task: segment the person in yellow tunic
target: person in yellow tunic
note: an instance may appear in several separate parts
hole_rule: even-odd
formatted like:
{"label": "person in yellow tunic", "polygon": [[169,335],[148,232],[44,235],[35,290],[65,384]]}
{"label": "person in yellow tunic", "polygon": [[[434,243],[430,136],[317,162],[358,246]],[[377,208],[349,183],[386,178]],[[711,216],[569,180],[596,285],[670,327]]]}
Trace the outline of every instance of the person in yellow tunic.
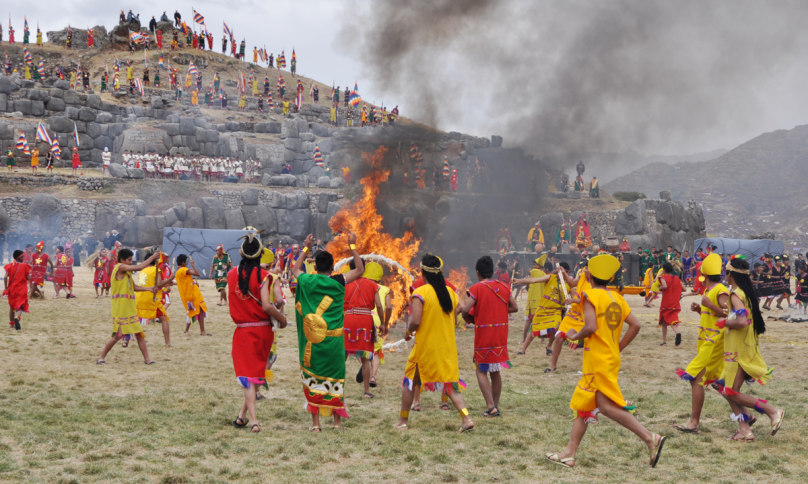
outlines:
{"label": "person in yellow tunic", "polygon": [[456,294],[448,289],[442,272],[443,261],[437,256],[428,253],[423,256],[420,266],[425,284],[414,291],[412,295],[412,310],[405,337],[408,342],[415,334],[417,339],[409,356],[405,372],[401,403],[400,418],[394,428],[407,431],[409,415],[414,396],[414,387],[421,387],[446,394],[460,413],[462,420],[460,432],[466,432],[474,429],[474,423],[470,417],[463,398],[460,391],[467,386],[459,377],[459,369],[455,333],[458,298]]}
{"label": "person in yellow tunic", "polygon": [[252,94],[253,96],[257,96],[259,95],[258,82],[257,80],[253,80],[252,83]]}
{"label": "person in yellow tunic", "polygon": [[734,289],[730,292],[730,310],[728,319],[717,322],[720,327],[725,325],[724,349],[725,361],[724,370],[714,386],[728,401],[733,413],[731,419],[738,422],[740,428],[730,439],[746,442],[754,441],[754,436],[750,429],[750,417],[746,409],[754,408],[757,412],[767,415],[771,421],[771,435],[775,435],[780,429],[785,411],[768,404],[767,400],[759,399],[755,396],[739,393],[744,382],[757,382],[764,386],[770,379],[774,368],[768,368],[760,352],[759,335],[765,333],[766,328],[749,274],[749,262],[739,257],[733,257],[726,265],[727,284]]}
{"label": "person in yellow tunic", "polygon": [[[178,269],[172,277],[175,281],[187,316],[186,323],[186,327],[184,333],[187,334],[192,323],[197,321],[199,324],[201,336],[212,336],[205,331],[205,320],[207,316],[207,307],[197,282],[193,277],[200,277],[201,275],[195,266],[194,260],[184,253],[177,256],[176,262]],[[190,260],[191,268],[187,267]]]}
{"label": "person in yellow tunic", "polygon": [[76,87],[76,72],[74,71],[70,73],[70,87],[71,89],[75,89]]}
{"label": "person in yellow tunic", "polygon": [[[545,454],[548,460],[566,467],[574,467],[577,450],[586,432],[588,424],[597,422],[597,415],[601,413],[637,435],[648,447],[650,454],[650,466],[655,467],[660,457],[666,438],[648,431],[632,414],[633,407],[628,407],[618,384],[618,378],[621,366],[621,353],[640,331],[640,324],[621,295],[606,288],[621,267],[619,260],[608,254],[602,254],[590,259],[588,265],[592,287],[581,294],[584,317],[584,326],[579,332],[570,327],[566,336],[572,340],[584,340],[582,375],[575,389],[570,404],[575,416],[569,443],[562,452]],[[624,323],[629,327],[621,340],[622,330]]]}
{"label": "person in yellow tunic", "polygon": [[28,65],[26,65],[24,69],[24,79],[27,80],[31,80],[31,74],[30,69]]}
{"label": "person in yellow tunic", "polygon": [[111,339],[106,343],[96,364],[106,364],[105,358],[111,349],[126,335],[135,335],[140,350],[143,356],[145,364],[149,365],[155,363],[149,356],[142,327],[138,315],[135,299],[135,292],[142,292],[153,295],[159,290],[156,286],[147,288],[135,284],[131,273],[143,270],[153,264],[158,255],[156,253],[139,265],[132,265],[133,252],[128,249],[121,249],[117,255],[118,263],[114,267],[110,277],[112,298],[111,302],[113,325]]}
{"label": "person in yellow tunic", "polygon": [[555,332],[562,320],[561,315],[565,305],[565,299],[564,294],[569,294],[570,289],[566,282],[559,277],[559,272],[569,272],[569,265],[565,262],[560,262],[558,267],[551,273],[539,278],[514,279],[514,283],[528,284],[545,283],[544,290],[538,307],[532,320],[532,331],[527,335],[522,348],[516,355],[523,355],[535,337],[547,338],[546,355],[551,357],[553,353],[552,348],[554,343]]}
{"label": "person in yellow tunic", "polygon": [[729,295],[727,288],[721,282],[722,262],[719,254],[713,253],[705,258],[701,266],[701,271],[705,290],[701,300],[701,305],[695,302],[691,304],[691,311],[701,314],[697,347],[697,355],[689,364],[685,370],[677,369],[677,373],[681,379],[690,382],[692,395],[692,407],[690,419],[684,424],[675,424],[673,428],[686,433],[698,433],[701,413],[704,401],[704,385],[712,383],[720,377],[724,368],[724,329],[718,327],[717,323],[719,319],[726,317]]}
{"label": "person in yellow tunic", "polygon": [[[377,310],[371,311],[373,318],[377,334],[380,334],[380,329],[383,324],[389,328],[389,321],[392,315],[393,305],[393,294],[390,288],[379,283],[383,277],[384,273],[382,266],[375,262],[370,262],[366,263],[364,275],[362,276],[377,283],[379,287],[379,298],[382,304],[382,312],[384,315],[384,322],[379,316]],[[374,388],[377,387],[376,376],[380,367],[384,362],[383,346],[386,338],[382,337],[377,337],[374,346],[374,358],[371,362],[371,375],[369,385]]]}
{"label": "person in yellow tunic", "polygon": [[[130,65],[126,67],[126,72],[127,78],[126,76],[127,81],[132,81],[134,78],[133,71],[133,67],[134,66]],[[72,85],[73,81],[74,76],[72,74],[71,76],[71,83]]]}
{"label": "person in yellow tunic", "polygon": [[[565,279],[570,287],[575,287],[569,294],[565,304],[570,306],[560,324],[555,335],[555,339],[553,343],[551,363],[549,367],[544,370],[544,374],[556,371],[558,359],[569,330],[574,329],[577,333],[584,326],[583,309],[581,303],[581,299],[584,292],[592,287],[589,281],[588,267],[584,267],[579,273],[576,279],[571,279],[567,273],[563,273]],[[569,340],[569,347],[573,350],[581,346],[580,341],[575,341]]]}
{"label": "person in yellow tunic", "polygon": [[283,114],[286,115],[289,113],[290,105],[289,101],[288,100],[284,98],[282,103],[283,109]]}
{"label": "person in yellow tunic", "polygon": [[537,221],[534,227],[530,229],[527,239],[527,242],[530,249],[538,253],[542,252],[544,249],[544,244],[545,244],[543,232],[541,228],[541,222]]}
{"label": "person in yellow tunic", "polygon": [[[530,284],[527,292],[528,298],[525,313],[525,325],[523,335],[522,344],[524,344],[531,329],[533,317],[540,304],[545,287],[545,283]],[[549,254],[545,254],[534,260],[534,266],[529,275],[532,278],[537,279],[545,276],[544,267]],[[515,280],[513,284],[517,284]]]}
{"label": "person in yellow tunic", "polygon": [[194,89],[191,94],[191,103],[193,106],[197,106],[198,104],[198,91],[195,89]]}
{"label": "person in yellow tunic", "polygon": [[38,28],[36,36],[36,44],[38,47],[42,47],[43,43],[43,38],[42,33]]}
{"label": "person in yellow tunic", "polygon": [[33,148],[31,152],[31,163],[32,173],[36,173],[38,168],[39,162],[39,151],[37,148]]}
{"label": "person in yellow tunic", "polygon": [[[156,319],[161,322],[163,332],[166,346],[170,346],[170,336],[169,319],[161,297],[143,292],[137,295],[136,302],[138,315],[141,320],[141,324],[150,324],[151,321]],[[163,280],[156,266],[157,258],[151,258],[152,254],[148,253],[146,255],[153,261],[149,266],[140,271],[138,285],[147,288],[156,287],[160,289],[169,284],[171,279]],[[157,250],[156,254],[160,257],[160,252]]]}
{"label": "person in yellow tunic", "polygon": [[649,268],[646,273],[643,284],[646,288],[644,306],[647,307],[651,307],[652,303],[656,296],[660,291],[659,277],[664,274],[664,269],[660,268],[654,277],[653,268]]}

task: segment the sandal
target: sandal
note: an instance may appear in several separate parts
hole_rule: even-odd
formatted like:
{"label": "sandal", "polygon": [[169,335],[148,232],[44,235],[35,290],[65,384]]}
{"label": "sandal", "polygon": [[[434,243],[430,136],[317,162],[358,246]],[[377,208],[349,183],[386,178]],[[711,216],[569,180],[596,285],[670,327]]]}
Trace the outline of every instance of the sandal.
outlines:
{"label": "sandal", "polygon": [[419,412],[421,411],[421,407],[420,404],[415,404],[411,406],[411,410],[414,411]]}
{"label": "sandal", "polygon": [[15,317],[14,320],[14,326],[15,330],[21,330],[20,319]]}
{"label": "sandal", "polygon": [[674,423],[673,428],[684,433],[695,434],[699,434],[699,429],[697,428],[692,428],[684,426],[684,425],[675,424]]}
{"label": "sandal", "polygon": [[779,430],[781,426],[785,411],[784,409],[780,409],[778,413],[778,418],[772,421],[772,427],[770,435],[774,436]]}
{"label": "sandal", "polygon": [[367,399],[373,399],[374,397],[374,395],[373,394],[368,392],[364,392],[363,397]]}
{"label": "sandal", "polygon": [[346,430],[345,429],[345,427],[341,425],[338,426],[336,425],[332,427],[333,430],[342,431]]}
{"label": "sandal", "polygon": [[520,351],[517,351],[517,355],[524,355],[524,353]]}
{"label": "sandal", "polygon": [[266,396],[262,395],[263,394],[258,394],[256,397],[256,401],[260,401],[266,399]]}
{"label": "sandal", "polygon": [[661,342],[659,346],[665,346],[668,344],[665,342],[662,343]]}
{"label": "sandal", "polygon": [[442,402],[440,405],[440,409],[443,410],[450,410],[450,407],[448,402]]}
{"label": "sandal", "polygon": [[543,373],[550,373],[556,371],[556,369],[553,369],[548,367],[544,371],[543,369]]}
{"label": "sandal", "polygon": [[680,346],[682,339],[681,333],[677,333],[675,337],[675,346]]}
{"label": "sandal", "polygon": [[573,468],[575,464],[575,460],[573,457],[563,458],[559,458],[558,453],[549,453],[545,455],[549,461],[567,468]]}
{"label": "sandal", "polygon": [[758,418],[753,415],[750,415],[750,419],[748,423],[748,424],[750,428],[757,422]]}
{"label": "sandal", "polygon": [[495,406],[483,412],[482,415],[484,417],[500,417],[501,415],[498,409],[499,408]]}
{"label": "sandal", "polygon": [[98,365],[102,365],[106,364],[105,360],[101,359],[97,360],[96,364]]}
{"label": "sandal", "polygon": [[546,356],[552,356],[553,354],[553,350],[551,349],[547,349],[546,347]]}
{"label": "sandal", "polygon": [[[651,467],[655,468],[658,462],[661,455],[662,450],[667,438],[666,436],[661,436],[657,434],[653,434],[652,437],[656,444],[650,456],[651,461],[650,462]],[[656,438],[659,437],[658,444]]]}
{"label": "sandal", "polygon": [[148,365],[152,365],[156,363],[153,359],[152,361],[146,362],[144,360],[144,364]]}
{"label": "sandal", "polygon": [[394,429],[399,430],[407,430],[409,429],[408,424],[403,424],[401,425],[394,425]]}
{"label": "sandal", "polygon": [[474,427],[474,422],[469,420],[470,424],[468,425],[464,425],[466,424],[461,425],[461,427],[459,431],[461,433],[471,432],[475,430]]}
{"label": "sandal", "polygon": [[258,424],[253,424],[250,431],[252,433],[259,433],[261,430]]}
{"label": "sandal", "polygon": [[377,386],[376,380],[375,377],[371,377],[369,382],[369,386],[372,388],[376,388]]}
{"label": "sandal", "polygon": [[309,431],[317,433],[321,432],[321,428],[318,426],[311,426],[309,429]]}
{"label": "sandal", "polygon": [[[236,428],[243,428],[247,426],[248,422],[244,419],[240,417],[237,417],[232,423],[232,425]],[[239,424],[239,422],[240,421],[243,423]]]}

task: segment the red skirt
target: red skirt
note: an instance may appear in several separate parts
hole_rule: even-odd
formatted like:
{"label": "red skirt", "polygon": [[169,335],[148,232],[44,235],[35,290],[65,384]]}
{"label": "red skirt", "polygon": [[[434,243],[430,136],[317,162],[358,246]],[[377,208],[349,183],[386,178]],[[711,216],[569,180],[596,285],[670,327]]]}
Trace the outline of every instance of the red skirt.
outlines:
{"label": "red skirt", "polygon": [[364,314],[346,314],[344,321],[344,338],[346,354],[355,354],[359,353],[359,356],[365,358],[371,358],[374,352],[375,332],[375,327],[372,316]]}
{"label": "red skirt", "polygon": [[57,268],[54,275],[53,282],[58,285],[62,286],[66,286],[72,289],[73,278],[73,274],[71,269],[65,269]]}
{"label": "red skirt", "polygon": [[21,310],[27,313],[29,312],[28,296],[27,291],[15,291],[15,293],[8,292],[8,300],[10,308],[14,311]]}
{"label": "red skirt", "polygon": [[249,385],[245,385],[245,381],[255,384],[265,384],[266,366],[274,339],[274,333],[270,324],[263,326],[256,326],[237,328],[234,333],[232,343],[232,356],[235,373],[242,386],[249,387]]}
{"label": "red skirt", "polygon": [[672,325],[680,323],[679,316],[681,309],[680,307],[678,308],[660,308],[659,325]]}
{"label": "red skirt", "polygon": [[40,266],[33,266],[31,272],[31,282],[40,286],[44,285],[45,277],[47,272],[46,267]]}

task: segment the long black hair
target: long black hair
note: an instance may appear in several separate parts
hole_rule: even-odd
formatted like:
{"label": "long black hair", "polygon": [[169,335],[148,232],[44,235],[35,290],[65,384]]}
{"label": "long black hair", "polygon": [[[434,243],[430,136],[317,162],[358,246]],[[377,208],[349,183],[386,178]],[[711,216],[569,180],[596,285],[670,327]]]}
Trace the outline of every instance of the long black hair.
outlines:
{"label": "long black hair", "polygon": [[[453,304],[442,272],[431,272],[427,270],[422,270],[424,281],[433,287],[442,309],[447,314],[453,311]],[[423,256],[421,263],[424,267],[437,269],[441,267],[441,260],[436,256],[428,253]]]}
{"label": "long black hair", "polygon": [[[745,305],[752,310],[750,316],[753,321],[754,330],[757,335],[765,333],[766,329],[764,320],[760,311],[758,300],[755,296],[754,287],[749,274],[745,274],[734,271],[729,271],[736,286],[744,292],[745,296]],[[738,258],[730,259],[730,266],[736,269],[744,271],[748,271],[750,266],[746,260]]]}
{"label": "long black hair", "polygon": [[[238,287],[243,296],[249,294],[250,278],[254,272],[256,281],[260,286],[261,280],[260,257],[250,258],[243,255],[238,268]],[[257,237],[251,240],[245,240],[242,245],[242,253],[250,255],[256,254],[260,254],[260,241]],[[260,300],[260,296],[252,295]]]}

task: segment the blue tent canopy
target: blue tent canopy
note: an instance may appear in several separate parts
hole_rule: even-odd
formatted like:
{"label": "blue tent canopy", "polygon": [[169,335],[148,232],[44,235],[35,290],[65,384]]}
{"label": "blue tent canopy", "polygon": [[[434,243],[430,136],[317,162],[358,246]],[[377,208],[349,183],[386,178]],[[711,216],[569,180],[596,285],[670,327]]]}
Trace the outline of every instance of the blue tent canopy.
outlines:
{"label": "blue tent canopy", "polygon": [[699,238],[694,243],[694,253],[701,249],[705,250],[709,247],[716,247],[715,251],[720,254],[735,255],[743,255],[752,260],[760,258],[763,254],[768,253],[775,255],[782,255],[784,252],[784,244],[782,241],[770,240],[754,240],[721,238]]}

